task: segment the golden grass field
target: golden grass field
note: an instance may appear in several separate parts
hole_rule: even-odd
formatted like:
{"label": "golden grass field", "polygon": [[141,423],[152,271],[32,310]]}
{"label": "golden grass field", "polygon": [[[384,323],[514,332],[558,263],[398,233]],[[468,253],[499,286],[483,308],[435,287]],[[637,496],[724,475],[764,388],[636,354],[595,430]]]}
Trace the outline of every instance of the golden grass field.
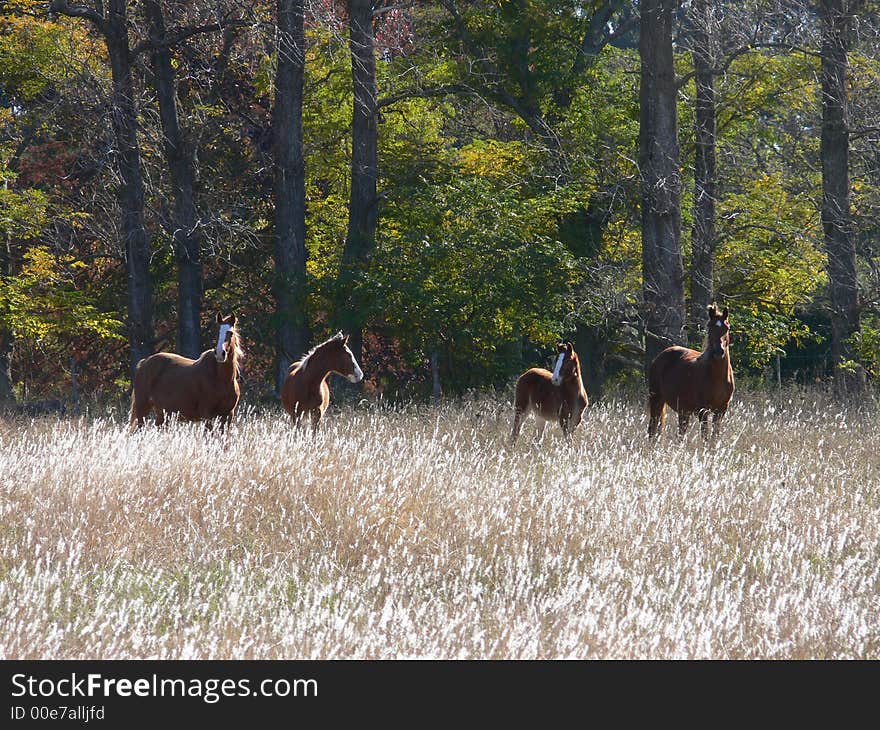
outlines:
{"label": "golden grass field", "polygon": [[880,419],[875,408],[845,411],[821,395],[799,392],[735,396],[721,441],[704,449],[694,426],[684,444],[674,438],[672,418],[663,445],[647,447],[645,408],[637,402],[611,402],[589,408],[570,445],[553,429],[536,445],[534,420],[527,421],[516,449],[505,446],[512,412],[508,402],[479,397],[435,409],[423,405],[385,411],[373,405],[330,411],[318,439],[294,433],[280,411],[242,413],[230,438],[206,436],[198,426],[182,425],[130,435],[122,417],[0,422],[0,658],[880,658]]}

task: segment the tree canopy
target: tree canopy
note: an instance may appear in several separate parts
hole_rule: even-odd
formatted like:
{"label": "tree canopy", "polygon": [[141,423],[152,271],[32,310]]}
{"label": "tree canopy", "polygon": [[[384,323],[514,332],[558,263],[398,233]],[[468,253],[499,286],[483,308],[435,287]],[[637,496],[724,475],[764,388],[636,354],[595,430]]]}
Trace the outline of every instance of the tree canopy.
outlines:
{"label": "tree canopy", "polygon": [[[639,166],[641,2],[618,0],[556,0],[372,2],[377,150],[374,239],[349,276],[340,276],[350,223],[354,87],[346,1],[305,1],[304,75],[301,101],[306,277],[286,306],[301,309],[300,334],[317,343],[351,318],[341,308],[357,305],[367,389],[416,398],[430,393],[432,358],[445,393],[507,384],[526,367],[545,364],[557,339],[574,339],[584,360],[589,389],[640,381],[646,324],[643,294],[642,183]],[[127,250],[119,128],[113,109],[120,90],[94,4],[0,2],[0,355],[16,398],[62,396],[70,391],[67,369],[78,368],[80,391],[113,399],[129,387],[127,344],[131,250]],[[701,15],[699,1],[671,3],[680,180],[681,249],[686,300],[694,239],[697,82],[694,71],[701,49],[714,96],[714,207],[712,292],[730,311],[736,371],[758,383],[780,374],[809,383],[832,374],[832,293],[823,228],[822,14],[819,2],[723,1]],[[153,291],[154,350],[179,348],[180,184],[171,165],[154,55],[159,47],[169,53],[180,138],[192,157],[192,232],[197,230],[201,273],[202,347],[210,345],[214,310],[236,310],[248,351],[245,392],[268,395],[274,389],[276,335],[285,313],[268,305],[279,290],[273,251],[277,221],[273,116],[279,92],[276,3],[160,0],[164,41],[140,3],[126,3],[136,133]],[[852,230],[856,257],[860,327],[848,337],[847,364],[880,377],[880,34],[875,3],[847,4],[855,22],[848,38],[846,83]],[[701,332],[685,334],[699,345]]]}

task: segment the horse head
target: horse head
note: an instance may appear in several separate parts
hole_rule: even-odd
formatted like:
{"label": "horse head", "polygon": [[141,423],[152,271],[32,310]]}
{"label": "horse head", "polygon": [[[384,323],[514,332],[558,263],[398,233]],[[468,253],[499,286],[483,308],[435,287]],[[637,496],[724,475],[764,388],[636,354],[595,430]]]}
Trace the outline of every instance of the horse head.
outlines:
{"label": "horse head", "polygon": [[578,357],[570,341],[566,341],[557,343],[557,357],[555,366],[552,374],[551,381],[553,385],[559,386],[569,377],[576,372],[579,365]]}
{"label": "horse head", "polygon": [[215,360],[219,363],[224,363],[231,356],[234,345],[233,340],[235,333],[236,315],[232,313],[225,317],[218,311],[216,317],[216,321],[219,326],[218,339],[214,351]]}
{"label": "horse head", "polygon": [[364,376],[363,372],[350,348],[348,347],[349,335],[344,335],[341,331],[330,341],[335,347],[335,356],[330,366],[332,370],[347,378],[350,382],[355,383],[360,382]]}
{"label": "horse head", "polygon": [[708,345],[707,349],[713,358],[723,358],[727,353],[727,349],[729,346],[729,336],[730,328],[728,318],[728,309],[726,306],[720,313],[715,303],[708,306]]}

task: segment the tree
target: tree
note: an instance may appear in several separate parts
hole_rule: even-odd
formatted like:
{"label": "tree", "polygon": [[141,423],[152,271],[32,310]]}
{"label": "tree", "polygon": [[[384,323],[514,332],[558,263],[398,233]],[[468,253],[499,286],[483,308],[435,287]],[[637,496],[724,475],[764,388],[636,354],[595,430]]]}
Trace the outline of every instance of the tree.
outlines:
{"label": "tree", "polygon": [[677,3],[673,0],[644,0],[641,4],[641,27],[639,48],[641,63],[640,114],[640,145],[639,160],[641,187],[642,252],[646,371],[657,354],[669,345],[683,344],[685,317],[683,280],[684,276],[681,249],[681,184],[676,101],[677,91],[672,42],[672,15]]}
{"label": "tree", "polygon": [[305,59],[304,16],[304,0],[277,0],[277,14],[275,95],[272,122],[274,145],[275,183],[274,284],[277,324],[276,351],[276,387],[279,391],[291,363],[308,348],[309,331],[304,308],[306,279],[305,214],[305,175],[302,136],[302,108]]}
{"label": "tree", "polygon": [[188,357],[197,359],[201,352],[201,303],[203,287],[201,257],[202,236],[196,201],[195,178],[195,165],[192,150],[180,126],[178,111],[174,67],[172,60],[171,47],[162,6],[159,0],[145,0],[144,9],[149,25],[150,42],[152,53],[152,79],[158,102],[165,158],[171,176],[173,196],[173,212],[171,218],[171,228],[177,265],[178,303],[177,317],[178,323],[177,352]]}
{"label": "tree", "polygon": [[691,296],[690,327],[692,340],[702,340],[702,336],[696,336],[705,329],[706,311],[713,299],[713,269],[716,240],[715,222],[716,184],[716,128],[714,51],[715,37],[712,27],[713,4],[708,0],[695,0],[693,7],[695,19],[693,35],[693,58],[696,93],[695,100],[694,134],[695,142],[693,223],[691,245],[690,292]]}
{"label": "tree", "polygon": [[117,145],[116,163],[121,177],[119,196],[122,213],[122,234],[124,242],[127,276],[127,319],[132,373],[138,362],[153,352],[155,340],[153,318],[153,283],[150,271],[150,243],[144,220],[144,191],[132,68],[133,55],[129,40],[127,0],[107,0],[106,4],[99,1],[93,6],[70,5],[66,0],[52,0],[50,12],[88,20],[103,37],[111,66],[112,82],[111,117]]}
{"label": "tree", "polygon": [[364,308],[357,296],[358,285],[369,257],[375,247],[378,216],[378,200],[377,196],[378,164],[377,89],[372,0],[349,0],[349,37],[353,93],[351,178],[349,202],[349,221],[340,270],[339,285],[341,299],[339,315],[342,325],[351,336],[349,345],[359,361],[362,356],[362,319],[359,314]]}
{"label": "tree", "polygon": [[835,384],[838,392],[845,392],[858,383],[846,366],[851,357],[850,339],[859,329],[859,308],[854,235],[850,196],[849,155],[850,151],[847,88],[847,60],[853,12],[860,0],[821,0],[822,37],[821,58],[821,82],[822,126],[820,151],[822,166],[822,219],[827,255],[831,300],[832,354],[835,370]]}

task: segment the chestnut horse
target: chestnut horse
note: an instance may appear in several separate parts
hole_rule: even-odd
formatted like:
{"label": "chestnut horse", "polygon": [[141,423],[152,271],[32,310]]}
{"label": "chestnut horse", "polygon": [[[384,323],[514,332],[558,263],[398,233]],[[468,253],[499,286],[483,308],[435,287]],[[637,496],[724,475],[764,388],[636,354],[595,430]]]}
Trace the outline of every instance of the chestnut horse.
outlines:
{"label": "chestnut horse", "polygon": [[570,341],[557,343],[557,358],[553,372],[540,368],[532,368],[521,375],[516,382],[513,427],[510,439],[512,443],[516,443],[524,416],[531,412],[535,413],[540,422],[538,438],[542,436],[547,421],[557,421],[562,429],[564,435],[568,436],[577,426],[588,403],[587,395],[583,385],[579,358]]}
{"label": "chestnut horse", "polygon": [[713,436],[720,432],[721,423],[735,389],[729,350],[729,335],[728,308],[719,313],[716,304],[708,306],[708,336],[706,349],[701,353],[692,349],[676,346],[669,347],[660,353],[651,364],[649,372],[649,408],[650,414],[649,437],[653,438],[662,432],[665,421],[665,409],[667,405],[678,413],[679,433],[682,437],[686,433],[691,415],[696,414],[700,420],[703,439],[708,439],[708,416],[711,411],[713,418]]}
{"label": "chestnut horse", "polygon": [[313,348],[298,361],[292,364],[281,388],[281,397],[284,408],[293,417],[295,426],[299,424],[301,417],[306,413],[310,414],[313,433],[317,432],[323,413],[328,408],[330,394],[327,380],[330,374],[335,373],[347,377],[350,382],[357,383],[363,379],[363,372],[348,345],[349,336],[339,332],[334,336]]}
{"label": "chestnut horse", "polygon": [[213,350],[207,350],[196,361],[174,353],[157,353],[141,360],[137,365],[133,386],[130,424],[133,430],[141,427],[150,411],[154,410],[156,426],[164,424],[166,414],[177,414],[181,419],[191,421],[208,420],[206,426],[210,431],[212,418],[219,418],[221,432],[233,418],[240,394],[238,379],[239,362],[243,355],[236,327],[236,317],[234,313],[224,318],[218,311],[216,319],[219,329],[217,344]]}

